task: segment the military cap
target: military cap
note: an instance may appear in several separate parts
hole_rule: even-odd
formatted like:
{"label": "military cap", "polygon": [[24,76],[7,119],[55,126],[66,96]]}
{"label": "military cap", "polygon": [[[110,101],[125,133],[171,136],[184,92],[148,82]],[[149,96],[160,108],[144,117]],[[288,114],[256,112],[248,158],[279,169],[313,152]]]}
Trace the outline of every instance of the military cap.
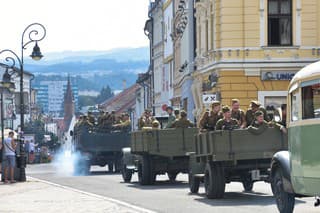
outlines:
{"label": "military cap", "polygon": [[250,102],[252,107],[260,107],[261,105],[257,100],[253,100]]}
{"label": "military cap", "polygon": [[231,102],[232,104],[237,103],[239,103],[239,99],[232,99]]}
{"label": "military cap", "polygon": [[174,114],[179,114],[180,112],[180,110],[178,109],[174,109]]}
{"label": "military cap", "polygon": [[214,107],[220,105],[220,101],[213,101],[211,105],[211,107]]}
{"label": "military cap", "polygon": [[265,114],[261,111],[256,111],[254,115],[256,116],[254,117],[257,117]]}
{"label": "military cap", "polygon": [[226,105],[227,106],[223,106],[222,108],[222,112],[225,113],[230,111],[230,107]]}
{"label": "military cap", "polygon": [[180,112],[180,116],[182,117],[186,117],[187,115],[186,111],[182,110]]}
{"label": "military cap", "polygon": [[147,109],[149,108],[145,109],[145,112],[151,112],[151,109]]}
{"label": "military cap", "polygon": [[115,110],[112,110],[111,113],[114,114],[115,114]]}
{"label": "military cap", "polygon": [[170,109],[171,110],[173,110],[173,107],[171,106],[167,106],[166,109],[166,111]]}

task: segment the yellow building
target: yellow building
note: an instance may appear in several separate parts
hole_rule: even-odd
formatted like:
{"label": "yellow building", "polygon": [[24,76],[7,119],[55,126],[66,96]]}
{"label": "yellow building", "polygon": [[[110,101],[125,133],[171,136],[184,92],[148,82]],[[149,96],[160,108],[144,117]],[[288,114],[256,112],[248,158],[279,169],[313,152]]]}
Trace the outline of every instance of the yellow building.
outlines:
{"label": "yellow building", "polygon": [[193,88],[194,97],[196,97],[195,104],[198,109],[205,107],[207,102],[203,99],[204,95],[221,100],[222,104],[230,105],[231,98],[239,98],[242,109],[247,109],[251,99],[259,100],[265,107],[270,106],[276,107],[285,102],[288,84],[294,73],[307,64],[319,60],[320,54],[320,18],[320,0],[198,0],[195,5],[196,29],[196,55],[195,62],[197,68],[193,75],[194,79]]}

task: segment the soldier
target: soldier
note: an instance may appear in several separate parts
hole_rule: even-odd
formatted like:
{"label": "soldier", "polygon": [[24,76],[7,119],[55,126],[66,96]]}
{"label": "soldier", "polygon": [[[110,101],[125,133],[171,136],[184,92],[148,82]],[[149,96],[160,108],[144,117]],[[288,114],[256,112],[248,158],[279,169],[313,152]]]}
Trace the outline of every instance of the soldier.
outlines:
{"label": "soldier", "polygon": [[209,118],[210,112],[207,108],[206,110],[201,117],[199,124],[199,126],[201,130],[201,131],[209,129],[208,124],[208,122],[207,122]]}
{"label": "soldier", "polygon": [[123,131],[128,132],[131,130],[131,122],[130,117],[128,113],[124,113],[122,117],[122,119],[120,123],[121,124],[117,124],[113,125],[113,128],[119,130]]}
{"label": "soldier", "polygon": [[174,112],[174,113],[176,120],[179,119],[180,115],[180,110],[179,109],[175,109]]}
{"label": "soldier", "polygon": [[278,129],[284,133],[287,133],[287,131],[285,127],[277,123],[271,122],[267,122],[264,118],[264,113],[261,111],[256,111],[255,114],[255,119],[253,123],[247,128],[250,129],[258,130],[261,129],[265,129],[269,127],[273,127],[277,129]]}
{"label": "soldier", "polygon": [[201,118],[201,120],[202,126],[208,130],[215,130],[215,128],[216,124],[219,119],[223,118],[222,112],[220,110],[220,102],[218,101],[214,101],[211,106],[212,108],[212,109],[208,117],[207,118],[205,113],[203,116],[205,116]]}
{"label": "soldier", "polygon": [[160,129],[160,125],[159,121],[155,119],[152,123],[152,129]]}
{"label": "soldier", "polygon": [[166,109],[166,110],[168,114],[168,122],[166,128],[172,128],[172,124],[175,122],[176,118],[173,114],[173,108],[170,106],[169,105]]}
{"label": "soldier", "polygon": [[261,105],[258,101],[252,100],[250,106],[251,107],[247,110],[246,114],[245,118],[246,116],[246,125],[249,126],[253,123],[255,116],[255,112],[259,111],[263,112],[264,116],[264,120],[268,122],[270,121],[269,116],[268,118],[266,110],[261,106]]}
{"label": "soldier", "polygon": [[155,119],[151,114],[151,110],[147,109],[146,109],[143,115],[139,118],[138,123],[138,129],[140,130],[144,127],[152,127],[152,123]]}
{"label": "soldier", "polygon": [[95,123],[95,118],[90,110],[89,112],[88,110],[87,117],[88,121],[92,124],[94,125]]}
{"label": "soldier", "polygon": [[217,122],[215,130],[231,130],[239,128],[238,121],[235,119],[231,117],[231,112],[229,106],[224,106],[222,109],[223,115],[224,117]]}
{"label": "soldier", "polygon": [[244,111],[241,109],[240,108],[240,103],[238,99],[232,99],[232,105],[231,116],[232,118],[237,120],[240,127],[241,128],[246,128],[246,119]]}
{"label": "soldier", "polygon": [[100,110],[99,113],[98,120],[97,118],[97,123],[98,127],[102,127],[103,125],[103,120],[104,114],[105,114],[103,110]]}
{"label": "soldier", "polygon": [[194,127],[194,125],[187,117],[187,113],[183,110],[181,110],[180,113],[180,118],[173,123],[172,126],[174,128],[183,128]]}

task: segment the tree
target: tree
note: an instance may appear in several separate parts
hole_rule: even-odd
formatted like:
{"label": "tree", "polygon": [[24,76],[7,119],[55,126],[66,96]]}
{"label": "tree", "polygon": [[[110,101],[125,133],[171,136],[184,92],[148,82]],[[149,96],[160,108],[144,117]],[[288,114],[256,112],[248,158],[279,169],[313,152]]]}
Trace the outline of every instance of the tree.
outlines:
{"label": "tree", "polygon": [[79,107],[81,108],[85,106],[91,106],[96,104],[96,97],[90,96],[79,96]]}
{"label": "tree", "polygon": [[114,96],[114,94],[108,84],[107,87],[103,87],[101,90],[99,95],[98,95],[96,99],[96,103],[99,104]]}

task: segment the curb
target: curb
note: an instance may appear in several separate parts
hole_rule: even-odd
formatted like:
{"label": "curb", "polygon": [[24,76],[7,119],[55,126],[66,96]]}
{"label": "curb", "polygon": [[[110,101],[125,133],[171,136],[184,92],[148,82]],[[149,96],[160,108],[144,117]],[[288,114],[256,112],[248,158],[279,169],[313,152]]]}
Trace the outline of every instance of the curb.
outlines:
{"label": "curb", "polygon": [[132,209],[143,213],[157,213],[157,212],[143,208],[143,207],[136,206],[126,202],[115,199],[108,197],[103,196],[88,192],[87,192],[70,187],[66,186],[65,186],[51,182],[36,178],[28,176],[27,175],[27,179],[36,181],[40,182],[57,187],[72,191],[86,195],[97,198],[114,203],[118,204],[118,205]]}

